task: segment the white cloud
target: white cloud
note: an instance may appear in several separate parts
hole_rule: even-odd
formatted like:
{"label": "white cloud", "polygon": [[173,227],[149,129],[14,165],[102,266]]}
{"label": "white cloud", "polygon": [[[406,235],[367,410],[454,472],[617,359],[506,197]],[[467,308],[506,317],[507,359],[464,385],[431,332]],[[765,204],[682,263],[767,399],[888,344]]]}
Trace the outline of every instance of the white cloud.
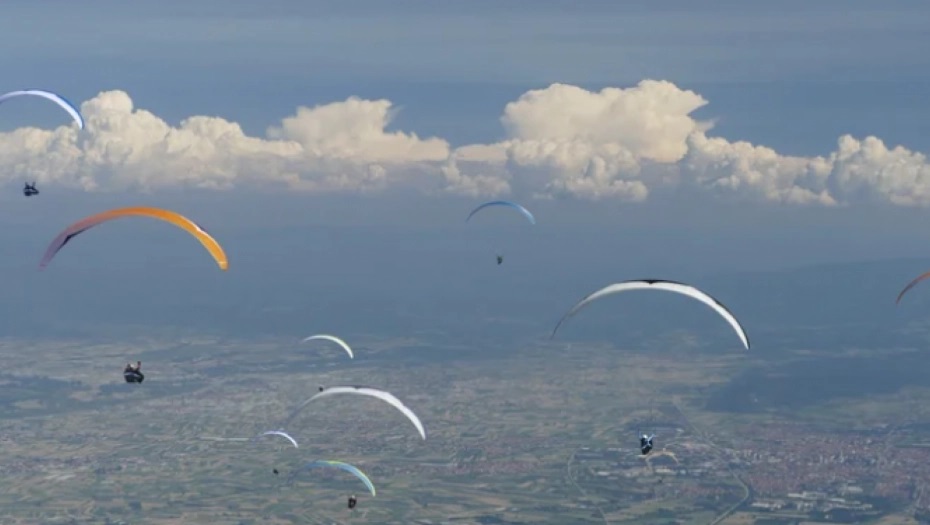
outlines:
{"label": "white cloud", "polygon": [[[545,89],[529,91],[506,106],[502,122],[510,138],[497,146],[512,178],[508,183],[513,190],[534,195],[570,195],[586,198],[614,197],[634,201],[644,200],[648,195],[649,181],[644,179],[643,168],[654,164],[675,163],[687,154],[687,136],[707,126],[692,119],[689,114],[707,103],[694,92],[681,90],[669,82],[643,81],[637,87],[626,89],[608,88],[596,93],[574,86],[554,84]],[[449,183],[461,185],[468,178],[460,173]]]}
{"label": "white cloud", "polygon": [[859,140],[849,136],[840,137],[836,151],[824,157],[799,157],[782,155],[768,147],[708,136],[713,123],[696,121],[690,114],[707,103],[699,94],[679,88],[671,83],[646,80],[628,89],[609,88],[596,92],[559,84],[525,93],[520,99],[507,105],[502,120],[510,138],[493,146],[500,152],[496,159],[474,166],[462,166],[454,158],[451,163],[459,168],[448,182],[453,187],[467,187],[471,171],[480,169],[486,179],[490,163],[506,167],[501,178],[514,193],[541,196],[566,195],[586,199],[615,198],[636,201],[647,199],[650,189],[663,187],[694,188],[726,195],[795,204],[841,205],[867,201],[885,201],[899,205],[930,206],[930,165],[924,155],[899,147],[890,150],[875,136]]}
{"label": "white cloud", "polygon": [[697,121],[691,114],[708,103],[698,94],[668,82],[646,80],[631,88],[608,88],[595,92],[561,83],[528,92],[506,106],[501,121],[508,137],[499,143],[470,145],[452,149],[445,140],[386,130],[395,111],[389,101],[352,98],[311,108],[303,107],[268,130],[265,137],[248,137],[238,124],[214,117],[193,116],[174,128],[152,113],[134,107],[129,95],[120,91],[104,92],[81,105],[87,128],[81,132],[72,125],[46,130],[23,128],[0,134],[0,178],[30,180],[92,190],[150,190],[178,185],[223,189],[272,182],[303,191],[376,191],[399,185],[413,185],[429,193],[456,193],[479,197],[511,195],[516,197],[645,200],[653,189],[666,188],[700,190],[726,196],[796,204],[839,205],[878,201],[908,206],[930,206],[930,167],[925,156],[901,147],[889,148],[878,138],[840,137],[836,151],[819,157],[784,156],[768,147],[710,136],[712,123]]}
{"label": "white cloud", "polygon": [[62,126],[53,131],[24,128],[0,135],[0,170],[5,178],[34,180],[92,190],[154,189],[177,185],[224,189],[250,183],[280,182],[293,187],[316,190],[352,189],[358,190],[383,188],[422,163],[437,163],[449,158],[449,145],[441,139],[419,139],[416,135],[384,131],[390,120],[391,102],[359,100],[355,98],[312,108],[299,107],[296,115],[284,119],[279,127],[269,129],[268,138],[248,137],[238,124],[214,117],[194,116],[173,127],[148,111],[134,108],[128,95],[120,90],[101,93],[80,106],[86,125],[83,132],[72,126]]}
{"label": "white cloud", "polygon": [[689,182],[702,186],[733,192],[743,191],[760,195],[769,200],[799,204],[819,203],[826,205],[835,205],[836,201],[825,189],[831,170],[831,163],[822,157],[810,158],[782,156],[770,148],[753,145],[745,141],[731,142],[721,138],[711,138],[699,132],[688,138],[689,150],[680,166],[683,177]]}
{"label": "white cloud", "polygon": [[506,151],[498,145],[471,145],[458,148],[453,151],[449,159],[442,168],[442,173],[445,178],[445,190],[449,192],[458,193],[476,197],[490,197],[511,192],[509,181],[510,178],[505,166],[507,159]]}

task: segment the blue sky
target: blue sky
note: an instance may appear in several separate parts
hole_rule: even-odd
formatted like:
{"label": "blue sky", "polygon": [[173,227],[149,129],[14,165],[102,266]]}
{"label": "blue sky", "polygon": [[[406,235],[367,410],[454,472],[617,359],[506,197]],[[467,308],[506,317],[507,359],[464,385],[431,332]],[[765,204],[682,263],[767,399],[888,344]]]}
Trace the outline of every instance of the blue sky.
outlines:
{"label": "blue sky", "polygon": [[[930,84],[930,65],[924,21],[930,9],[924,2],[792,1],[767,4],[726,1],[697,4],[693,2],[439,2],[389,2],[204,1],[191,5],[181,2],[56,1],[41,3],[14,0],[6,3],[0,28],[6,88],[48,85],[80,102],[105,89],[126,89],[137,103],[174,122],[194,114],[221,115],[258,134],[298,106],[329,102],[351,96],[386,97],[404,106],[396,126],[448,138],[454,144],[496,139],[503,133],[497,120],[505,104],[527,90],[562,81],[588,87],[627,86],[645,78],[665,79],[700,92],[711,104],[701,112],[720,119],[719,132],[725,136],[768,144],[796,155],[824,153],[841,133],[873,134],[921,151],[930,150],[926,105],[921,102]],[[2,128],[33,122],[38,116],[7,108]],[[49,109],[42,124],[52,124],[55,116]]]}
{"label": "blue sky", "polygon": [[[774,268],[814,262],[922,256],[927,241],[924,191],[907,192],[906,174],[930,180],[926,161],[910,153],[930,151],[930,65],[927,2],[713,2],[477,2],[286,1],[123,2],[6,1],[0,27],[3,91],[32,87],[56,90],[79,105],[105,91],[124,91],[135,106],[176,127],[190,116],[221,117],[271,149],[267,182],[242,165],[243,154],[204,153],[221,174],[190,155],[162,167],[160,149],[127,168],[119,148],[139,153],[127,123],[133,116],[106,114],[123,99],[111,98],[84,112],[99,123],[79,137],[58,107],[36,100],[9,102],[0,107],[0,165],[9,195],[0,198],[5,242],[28,247],[28,256],[8,252],[2,263],[10,271],[31,271],[46,243],[68,222],[109,206],[151,204],[177,208],[228,240],[232,267],[244,259],[251,284],[264,282],[284,295],[304,264],[314,266],[313,286],[352,289],[352,280],[373,271],[369,284],[394,272],[422,279],[414,294],[428,294],[447,278],[437,264],[478,275],[497,268],[469,269],[494,257],[459,224],[471,206],[492,196],[449,191],[420,193],[389,185],[358,197],[353,191],[329,193],[345,171],[353,184],[408,146],[422,149],[386,168],[391,181],[419,175],[435,182],[445,164],[435,147],[412,141],[380,147],[353,137],[369,120],[337,141],[335,124],[351,120],[337,104],[325,127],[308,139],[287,131],[277,144],[265,131],[302,107],[340,103],[351,96],[392,101],[388,130],[446,141],[449,151],[476,144],[493,146],[509,163],[461,167],[465,179],[487,175],[506,182],[541,220],[531,239],[500,217],[502,231],[487,234],[515,243],[510,282],[529,290],[536,286],[527,275],[566,280],[566,303],[600,280],[628,278],[627,272],[655,271],[689,275],[748,268]],[[605,112],[594,124],[608,130],[591,139],[583,127],[565,140],[602,149],[609,179],[631,181],[650,176],[649,197],[640,203],[609,196],[594,200],[572,185],[577,159],[546,157],[531,145],[553,140],[526,122],[545,122],[549,111],[565,108],[608,87],[634,89],[644,78],[672,82],[678,101],[690,89],[708,103],[665,117],[687,120],[687,137],[704,136],[693,122],[714,120],[706,136],[726,138],[724,150],[688,144],[684,160],[650,152],[638,140],[653,120],[646,116],[613,158],[610,131],[635,115]],[[791,203],[790,183],[773,198],[751,184],[743,166],[796,178],[798,188],[824,188],[807,182],[807,158],[832,154],[844,133],[862,142],[868,135],[907,149],[908,161],[882,153],[850,162],[844,171],[862,179],[849,183],[834,169],[824,191],[849,206]],[[87,270],[90,277],[70,293],[100,289],[112,269],[94,253],[120,241],[117,232],[152,234],[165,247],[148,271],[171,276],[179,269],[211,272],[197,246],[157,228],[112,226],[112,236],[99,231],[52,266],[65,280]],[[561,93],[508,121],[524,133],[516,136],[501,121],[506,105],[553,83],[573,84],[593,94]],[[688,162],[692,155],[705,164],[684,174],[705,182],[665,187],[662,176]],[[295,170],[307,181],[326,171],[325,192],[291,187],[287,174]],[[738,150],[737,140],[771,148],[779,155],[773,165]],[[727,159],[740,188],[727,192],[707,182],[727,178],[713,171]],[[37,172],[44,194],[28,201],[17,193],[21,180]],[[208,178],[235,175],[232,189],[197,189],[201,171]],[[658,132],[654,144],[685,147],[683,131],[659,118],[674,140]],[[298,145],[303,151],[324,151],[309,164],[274,149]],[[25,286],[53,301],[55,288],[31,273]],[[534,200],[532,193],[552,190],[538,181],[564,181],[549,200]],[[140,261],[136,252],[107,253],[126,266]],[[36,139],[24,131],[29,125],[58,133]],[[147,176],[160,184],[144,192],[135,182]],[[105,193],[85,190],[88,178],[98,181]],[[502,286],[498,276],[484,276],[489,290]],[[918,205],[894,203],[902,194]],[[144,240],[129,241],[146,255]],[[101,121],[117,131],[104,137]],[[631,168],[623,151],[637,157]],[[260,168],[267,160],[246,158]],[[169,245],[185,256],[167,255]],[[519,266],[536,257],[537,267]],[[643,97],[660,96],[642,87]],[[398,291],[386,285],[385,298]]]}

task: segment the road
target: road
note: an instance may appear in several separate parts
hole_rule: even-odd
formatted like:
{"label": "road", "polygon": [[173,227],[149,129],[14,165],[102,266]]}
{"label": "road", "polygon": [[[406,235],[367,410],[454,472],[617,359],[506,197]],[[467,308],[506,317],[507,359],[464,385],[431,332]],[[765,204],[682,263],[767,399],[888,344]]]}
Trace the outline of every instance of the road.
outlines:
{"label": "road", "polygon": [[[672,403],[685,423],[699,440],[715,450],[723,456],[727,450],[720,446],[712,438],[708,438],[706,434],[693,424],[691,420],[682,408],[679,400],[677,397],[673,399]],[[741,479],[739,475],[729,467],[726,469],[742,488],[744,492],[743,498],[738,502],[727,509],[713,520],[709,525],[718,525],[740,507],[750,500],[752,493],[751,487]]]}

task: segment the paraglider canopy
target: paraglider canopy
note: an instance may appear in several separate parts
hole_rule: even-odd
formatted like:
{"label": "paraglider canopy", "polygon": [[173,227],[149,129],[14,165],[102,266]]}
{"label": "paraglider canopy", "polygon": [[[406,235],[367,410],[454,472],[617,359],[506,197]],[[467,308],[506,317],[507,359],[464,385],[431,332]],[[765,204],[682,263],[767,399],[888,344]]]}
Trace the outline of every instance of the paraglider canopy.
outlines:
{"label": "paraglider canopy", "polygon": [[521,205],[510,201],[499,200],[497,201],[491,201],[480,205],[471,211],[466,219],[466,223],[478,212],[486,208],[500,206],[510,208],[515,210],[522,214],[531,224],[536,225],[536,220],[532,213],[527,209]]}
{"label": "paraglider canopy", "polygon": [[54,102],[69,113],[80,129],[84,130],[84,120],[77,108],[69,101],[60,95],[49,91],[32,89],[8,92],[0,96],[0,104],[12,98],[23,96],[34,96],[41,97]]}
{"label": "paraglider canopy", "polygon": [[302,472],[310,469],[319,468],[336,468],[347,472],[353,475],[363,482],[370,492],[373,497],[376,496],[376,490],[373,484],[366,474],[356,467],[350,464],[339,461],[323,460],[319,460],[306,463],[303,467],[293,472],[289,478],[289,483],[293,483],[297,476]]}
{"label": "paraglider canopy", "polygon": [[571,317],[589,304],[603,297],[617,293],[636,290],[656,290],[677,293],[694,299],[710,307],[728,322],[737,334],[746,349],[750,348],[748,337],[742,326],[726,306],[706,293],[690,285],[674,281],[651,279],[640,279],[611,284],[588,295],[572,307],[559,321],[551,334],[550,339],[554,337],[560,326]]}
{"label": "paraglider canopy", "polygon": [[301,341],[304,342],[308,342],[314,340],[325,340],[330,341],[338,345],[349,355],[350,359],[354,359],[354,354],[352,350],[348,344],[342,339],[332,335],[324,334],[318,334],[307,337]]}
{"label": "paraglider canopy", "polygon": [[228,269],[228,263],[226,255],[223,249],[217,241],[201,227],[191,220],[178,213],[168,210],[150,207],[130,207],[110,210],[87,217],[71,225],[61,232],[49,245],[39,265],[40,270],[45,268],[55,256],[71,239],[89,229],[107,221],[130,216],[141,216],[153,218],[170,223],[194,236],[213,257],[220,269],[224,271]]}
{"label": "paraglider canopy", "polygon": [[408,407],[392,394],[388,392],[369,387],[361,386],[335,386],[333,387],[321,388],[320,392],[308,399],[297,408],[288,418],[283,426],[286,427],[307,405],[316,400],[340,394],[349,394],[373,397],[381,400],[389,404],[394,407],[407,417],[416,428],[424,441],[426,438],[426,432],[424,427],[418,416]]}
{"label": "paraglider canopy", "polygon": [[297,441],[291,436],[287,433],[281,430],[273,430],[271,431],[267,431],[260,434],[252,439],[257,439],[264,436],[278,436],[287,439],[295,448],[299,448]]}
{"label": "paraglider canopy", "polygon": [[927,272],[920,275],[907,284],[901,291],[897,297],[896,301],[896,305],[899,304],[904,295],[922,281],[930,277],[930,272]]}

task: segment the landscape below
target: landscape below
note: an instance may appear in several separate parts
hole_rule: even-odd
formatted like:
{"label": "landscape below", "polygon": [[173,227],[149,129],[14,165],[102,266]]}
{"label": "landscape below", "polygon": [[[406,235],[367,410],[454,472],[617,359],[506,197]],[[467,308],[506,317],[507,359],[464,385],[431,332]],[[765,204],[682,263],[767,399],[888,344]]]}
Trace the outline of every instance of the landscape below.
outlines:
{"label": "landscape below", "polygon": [[[147,337],[115,342],[3,340],[1,349],[8,359],[0,380],[0,466],[8,483],[0,498],[5,523],[214,523],[219,524],[314,523],[721,523],[867,522],[910,523],[930,514],[930,503],[924,495],[930,451],[929,389],[919,383],[930,367],[917,351],[905,349],[782,350],[777,358],[736,350],[722,327],[718,352],[681,330],[648,340],[633,351],[594,341],[529,341],[509,347],[450,345],[442,334],[402,339],[355,336],[356,360],[349,360],[340,349],[303,348],[288,339],[227,340],[206,336]],[[278,425],[320,385],[365,384],[391,391],[421,417],[429,435],[425,442],[399,413],[376,400],[334,397],[307,407],[286,430],[301,443],[298,450],[284,440],[247,440]],[[285,483],[289,472],[314,459],[345,460],[365,470],[379,491],[372,499],[356,479],[340,471],[307,471],[292,486]],[[144,362],[145,384],[122,384],[121,365],[135,357]],[[639,455],[637,435],[654,431],[657,447],[649,457]],[[359,506],[350,511],[344,502],[349,493],[359,494]]]}

